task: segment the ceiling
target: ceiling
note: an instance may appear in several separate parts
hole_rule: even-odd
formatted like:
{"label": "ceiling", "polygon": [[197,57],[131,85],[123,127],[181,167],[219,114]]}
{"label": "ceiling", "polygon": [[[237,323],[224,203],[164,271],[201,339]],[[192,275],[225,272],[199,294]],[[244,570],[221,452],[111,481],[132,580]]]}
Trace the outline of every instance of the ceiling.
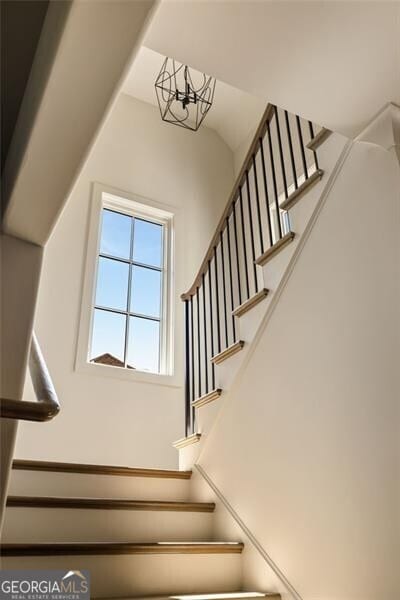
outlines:
{"label": "ceiling", "polygon": [[[244,92],[221,81],[217,81],[213,105],[209,111],[202,126],[215,130],[230,148],[233,152],[247,139],[249,135],[257,126],[266,105],[265,101]],[[158,107],[154,84],[156,78],[164,61],[165,56],[146,47],[142,46],[134,62],[123,87],[122,91],[138,99]]]}
{"label": "ceiling", "polygon": [[388,102],[400,103],[400,2],[380,1],[260,1],[246,0],[186,2],[174,0],[164,0],[160,4],[144,40],[146,46],[215,76],[220,80],[327,127],[351,137],[357,135],[377,112]]}

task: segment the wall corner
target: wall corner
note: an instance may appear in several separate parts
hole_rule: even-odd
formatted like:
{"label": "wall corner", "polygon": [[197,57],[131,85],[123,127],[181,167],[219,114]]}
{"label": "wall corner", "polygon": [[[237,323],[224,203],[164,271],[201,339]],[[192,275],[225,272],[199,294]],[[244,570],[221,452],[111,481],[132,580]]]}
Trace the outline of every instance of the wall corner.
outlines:
{"label": "wall corner", "polygon": [[395,153],[400,164],[400,106],[394,103],[388,103],[380,110],[378,114],[374,116],[366,127],[359,135],[356,139],[357,142],[368,143],[380,146],[386,150]]}

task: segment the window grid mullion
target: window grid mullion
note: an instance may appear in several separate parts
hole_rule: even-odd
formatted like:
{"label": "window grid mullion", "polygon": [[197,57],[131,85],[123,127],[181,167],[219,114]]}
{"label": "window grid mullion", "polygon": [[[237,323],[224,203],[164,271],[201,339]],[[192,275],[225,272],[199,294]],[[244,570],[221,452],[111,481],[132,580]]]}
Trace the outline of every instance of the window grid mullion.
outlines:
{"label": "window grid mullion", "polygon": [[126,259],[122,257],[118,257],[116,256],[103,253],[99,253],[99,257],[120,262],[134,266],[136,266],[149,269],[150,270],[154,270],[159,272],[163,272],[163,268],[148,264],[144,263],[141,263],[130,259]]}
{"label": "window grid mullion", "polygon": [[139,313],[128,311],[126,311],[96,304],[94,307],[95,310],[100,310],[117,314],[124,316],[134,317],[141,318],[158,322],[160,322],[162,318],[143,314],[144,313]]}
{"label": "window grid mullion", "polygon": [[[127,368],[127,355],[129,339],[129,326],[130,318],[129,314],[131,306],[131,291],[132,269],[132,265],[130,262],[129,267],[128,280],[127,301],[126,310],[127,308],[126,319],[125,331],[124,354],[124,367]],[[132,216],[131,229],[130,252],[130,259],[132,259],[133,255],[134,228],[135,219]]]}

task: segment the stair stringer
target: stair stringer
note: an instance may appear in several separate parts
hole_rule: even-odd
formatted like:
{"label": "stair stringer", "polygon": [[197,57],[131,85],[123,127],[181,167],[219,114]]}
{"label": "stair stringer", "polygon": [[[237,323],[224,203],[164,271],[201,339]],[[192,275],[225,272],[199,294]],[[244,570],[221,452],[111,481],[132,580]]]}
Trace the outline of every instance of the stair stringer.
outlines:
{"label": "stair stringer", "polygon": [[179,450],[179,468],[183,470],[192,468],[205,445],[208,436],[220,412],[224,402],[229,401],[229,391],[238,377],[250,351],[253,346],[263,324],[271,309],[277,303],[280,288],[292,269],[313,221],[315,220],[327,194],[352,144],[341,135],[334,133],[320,147],[318,151],[319,163],[324,172],[322,180],[312,187],[289,211],[291,228],[295,235],[294,239],[266,264],[262,268],[264,287],[269,290],[268,295],[258,304],[238,319],[238,339],[245,341],[242,351],[235,354],[220,364],[215,365],[216,388],[221,388],[223,392],[220,398],[203,406],[196,410],[196,431],[202,435],[197,443],[186,446]]}
{"label": "stair stringer", "polygon": [[266,553],[262,546],[240,518],[228,501],[200,465],[195,465],[190,483],[190,496],[199,499],[203,502],[211,502],[215,503],[213,530],[214,539],[218,539],[222,535],[226,541],[239,541],[243,543],[244,547],[241,557],[242,581],[241,591],[259,590],[263,592],[268,591],[267,597],[271,596],[271,600],[303,600],[297,592],[272,560]]}

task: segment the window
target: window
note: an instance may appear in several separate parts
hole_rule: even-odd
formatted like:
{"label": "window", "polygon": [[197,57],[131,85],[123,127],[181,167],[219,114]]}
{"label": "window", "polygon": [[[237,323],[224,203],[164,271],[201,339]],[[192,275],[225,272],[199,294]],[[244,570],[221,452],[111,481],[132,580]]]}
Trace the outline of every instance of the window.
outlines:
{"label": "window", "polygon": [[96,262],[96,273],[91,314],[91,326],[88,362],[142,372],[168,374],[168,334],[170,327],[168,293],[170,241],[170,214],[147,206],[102,194]]}

